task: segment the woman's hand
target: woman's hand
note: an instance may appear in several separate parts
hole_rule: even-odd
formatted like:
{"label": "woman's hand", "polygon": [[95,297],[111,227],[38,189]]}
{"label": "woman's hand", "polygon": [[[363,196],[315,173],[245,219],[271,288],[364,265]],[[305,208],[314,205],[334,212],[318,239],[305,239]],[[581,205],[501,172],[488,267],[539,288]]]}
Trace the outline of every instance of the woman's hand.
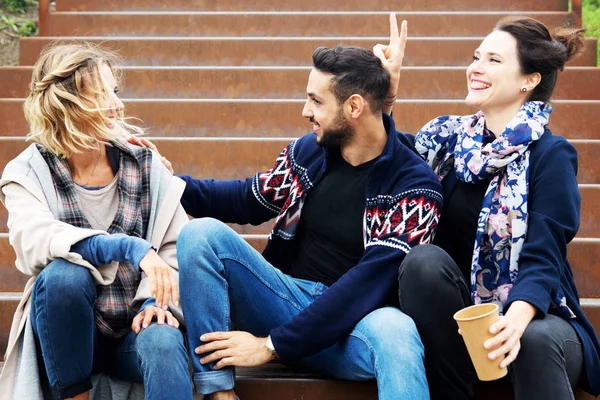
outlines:
{"label": "woman's hand", "polygon": [[384,67],[390,75],[390,88],[384,106],[384,113],[388,108],[390,112],[397,95],[401,69],[407,40],[407,21],[403,21],[399,32],[395,13],[390,13],[390,42],[388,45],[378,44],[373,47],[373,52],[381,61]]}
{"label": "woman's hand", "polygon": [[166,310],[169,304],[170,298],[176,306],[179,304],[179,293],[177,280],[174,278],[172,268],[151,248],[140,262],[139,267],[145,273],[149,280],[151,292],[156,299],[157,307]]}
{"label": "woman's hand", "polygon": [[488,354],[489,360],[494,360],[503,355],[507,356],[500,364],[501,369],[506,367],[516,359],[521,347],[520,340],[525,330],[537,312],[537,309],[528,303],[523,301],[514,301],[511,305],[506,314],[490,327],[489,332],[495,336],[483,343],[486,349],[495,349]]}
{"label": "woman's hand", "polygon": [[137,334],[139,334],[142,328],[147,328],[150,324],[155,317],[158,324],[163,325],[166,321],[168,325],[178,329],[179,325],[179,322],[171,313],[160,308],[149,305],[142,310],[133,320],[132,325],[132,330]]}
{"label": "woman's hand", "polygon": [[136,136],[132,136],[127,139],[128,143],[142,147],[149,148],[157,153],[161,158],[163,165],[168,169],[171,174],[174,174],[174,169],[171,162],[165,157],[160,155],[160,153],[157,148],[152,142],[145,138]]}

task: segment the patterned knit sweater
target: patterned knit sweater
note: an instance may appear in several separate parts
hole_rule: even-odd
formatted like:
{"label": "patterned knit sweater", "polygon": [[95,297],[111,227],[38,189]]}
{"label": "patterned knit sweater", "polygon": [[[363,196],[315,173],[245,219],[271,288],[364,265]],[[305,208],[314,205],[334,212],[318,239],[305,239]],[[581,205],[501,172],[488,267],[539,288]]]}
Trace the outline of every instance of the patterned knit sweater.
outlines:
{"label": "patterned knit sweater", "polygon": [[[441,186],[436,176],[423,160],[404,144],[404,136],[395,131],[393,120],[385,114],[384,123],[389,137],[381,155],[370,171],[366,191],[367,195],[363,223],[364,254],[358,263],[332,285],[313,303],[288,322],[271,331],[271,337],[281,359],[285,362],[293,362],[316,353],[332,345],[349,334],[357,323],[370,312],[383,306],[397,278],[397,271],[405,256],[413,246],[430,242],[438,222],[442,203]],[[218,181],[212,180],[197,180],[187,176],[181,177],[188,183],[181,201],[185,209],[193,217],[213,217],[225,222],[258,224],[276,218],[263,255],[273,265],[284,270],[292,253],[291,249],[300,218],[305,198],[327,172],[326,150],[317,145],[315,133],[311,133],[291,143],[281,152],[272,169],[245,180]]]}

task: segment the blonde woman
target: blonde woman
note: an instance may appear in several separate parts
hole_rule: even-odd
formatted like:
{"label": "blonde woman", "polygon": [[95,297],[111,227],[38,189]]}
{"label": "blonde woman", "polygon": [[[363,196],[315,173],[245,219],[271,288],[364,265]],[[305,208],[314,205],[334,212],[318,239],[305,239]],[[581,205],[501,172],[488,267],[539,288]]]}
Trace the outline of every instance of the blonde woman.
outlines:
{"label": "blonde woman", "polygon": [[[125,139],[141,130],[125,122],[122,103],[117,96],[119,85],[113,69],[117,61],[113,55],[91,45],[67,45],[49,46],[35,65],[29,93],[23,109],[30,126],[28,140],[35,142],[6,166],[0,181],[0,198],[8,210],[9,239],[17,255],[16,267],[30,277],[14,319],[4,369],[0,378],[0,399],[35,399],[43,397],[43,387],[49,387],[54,399],[77,399],[100,398],[107,392],[114,398],[144,398],[141,388],[122,381],[144,383],[146,399],[192,399],[187,354],[179,327],[177,272],[175,242],[180,229],[188,220],[179,202],[185,183],[171,175],[151,150],[129,145]],[[97,377],[96,373],[104,373],[118,380]]]}

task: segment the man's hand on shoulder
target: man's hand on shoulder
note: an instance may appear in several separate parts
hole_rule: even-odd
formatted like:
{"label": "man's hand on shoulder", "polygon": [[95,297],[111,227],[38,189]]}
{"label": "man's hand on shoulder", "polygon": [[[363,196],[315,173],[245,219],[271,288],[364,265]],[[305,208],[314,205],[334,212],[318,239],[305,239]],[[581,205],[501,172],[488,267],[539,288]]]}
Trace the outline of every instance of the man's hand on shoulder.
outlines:
{"label": "man's hand on shoulder", "polygon": [[256,337],[247,332],[239,331],[233,331],[229,332],[214,332],[202,335],[200,339],[204,344],[195,349],[195,354],[204,355],[199,361],[203,364],[207,364],[212,362],[216,362],[215,367],[216,370],[229,366],[259,366],[267,363],[275,358],[274,354],[267,347],[267,338],[263,338]]}
{"label": "man's hand on shoulder", "polygon": [[174,174],[174,169],[171,162],[165,157],[161,155],[156,146],[149,140],[145,138],[136,136],[132,136],[127,139],[128,143],[142,147],[149,148],[154,151],[159,155],[164,166],[168,169],[171,174]]}

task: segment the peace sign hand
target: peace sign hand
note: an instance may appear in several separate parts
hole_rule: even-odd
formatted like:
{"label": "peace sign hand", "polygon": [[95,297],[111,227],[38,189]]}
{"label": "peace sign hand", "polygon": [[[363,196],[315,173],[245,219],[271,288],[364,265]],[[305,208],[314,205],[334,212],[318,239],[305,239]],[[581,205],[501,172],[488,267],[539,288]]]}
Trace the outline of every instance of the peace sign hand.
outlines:
{"label": "peace sign hand", "polygon": [[373,52],[381,61],[384,67],[390,75],[390,87],[386,101],[387,104],[391,100],[395,100],[399,83],[401,70],[407,39],[407,20],[403,21],[399,32],[395,13],[391,13],[389,18],[390,22],[390,42],[388,45],[378,44],[373,47]]}

